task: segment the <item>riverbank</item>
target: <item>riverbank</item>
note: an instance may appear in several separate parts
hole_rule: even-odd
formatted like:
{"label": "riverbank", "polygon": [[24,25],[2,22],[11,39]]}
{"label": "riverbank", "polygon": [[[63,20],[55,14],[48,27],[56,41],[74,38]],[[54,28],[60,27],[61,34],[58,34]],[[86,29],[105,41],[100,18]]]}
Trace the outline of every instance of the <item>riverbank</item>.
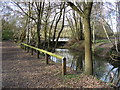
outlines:
{"label": "riverbank", "polygon": [[[103,58],[108,58],[109,57],[109,53],[111,49],[113,46],[112,44],[107,41],[108,42],[102,41],[104,42],[98,42],[94,44],[92,44],[92,50],[94,55],[96,56],[105,57]],[[69,49],[73,50],[80,51],[84,52],[85,47],[84,46],[84,40],[78,41],[74,40],[70,40],[63,48]]]}
{"label": "riverbank", "polygon": [[75,72],[70,69],[72,68],[67,68],[67,75],[63,76],[62,77],[61,70],[61,64],[57,64],[51,61],[50,60],[50,64],[48,65],[45,64],[45,60],[43,56],[40,56],[40,59],[38,59],[37,60],[35,52],[33,56],[23,50],[18,46],[17,47],[15,43],[9,41],[5,41],[2,43],[2,47],[1,47],[3,51],[2,54],[3,58],[2,59],[2,78],[3,78],[2,82],[3,88],[111,88],[111,84],[103,82],[92,76],[88,76],[83,74],[78,74]]}
{"label": "riverbank", "polygon": [[99,42],[101,43],[97,43],[93,45],[93,50],[94,48],[93,52],[95,56],[96,55],[100,57],[109,58],[110,56],[111,49],[113,46],[111,43],[107,42],[108,43],[104,42]]}

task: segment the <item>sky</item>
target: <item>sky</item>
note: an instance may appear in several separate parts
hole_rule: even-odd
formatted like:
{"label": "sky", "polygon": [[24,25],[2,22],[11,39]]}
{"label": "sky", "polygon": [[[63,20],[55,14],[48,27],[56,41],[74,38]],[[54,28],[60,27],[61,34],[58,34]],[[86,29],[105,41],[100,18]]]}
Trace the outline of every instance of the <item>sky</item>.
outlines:
{"label": "sky", "polygon": [[[116,2],[120,1],[120,0],[93,0],[94,2],[98,1],[96,2]],[[34,1],[38,2],[39,1],[44,1],[42,0],[3,0],[6,1],[18,1],[19,2],[24,1],[25,2]],[[61,0],[64,1],[75,1],[82,2],[83,0]],[[60,0],[44,0],[47,1],[56,2],[60,2]],[[86,1],[92,1],[90,0],[84,0]],[[0,1],[4,1],[2,0],[0,0]]]}
{"label": "sky", "polygon": [[[111,28],[114,30],[114,32],[116,32],[116,26],[118,26],[116,25],[116,15],[114,15],[112,16],[112,25],[111,22],[108,20],[108,23],[111,25]],[[103,1],[103,2],[108,2],[108,1],[111,2],[111,4],[114,6],[109,7],[115,9],[116,5],[115,4],[116,1],[118,1],[118,0],[96,0],[96,1]],[[9,5],[12,6],[12,9],[17,10],[18,8],[16,8],[15,6],[13,6],[13,4],[10,3],[8,3]],[[105,8],[105,13],[109,12],[107,11],[107,8]],[[29,0],[24,0],[24,1],[29,1]],[[108,5],[106,4],[105,7]],[[10,1],[10,0],[7,0],[7,1]],[[17,0],[14,1],[17,1]],[[6,12],[6,10],[5,11]],[[20,1],[20,0],[19,0]],[[120,0],[119,0],[120,1]],[[115,1],[115,2],[114,1]],[[107,19],[106,19],[107,20]]]}
{"label": "sky", "polygon": [[[106,20],[110,25],[114,32],[118,31],[116,30],[116,27],[117,27],[116,15],[117,16],[115,11],[116,11],[116,5],[115,2],[111,2],[112,6],[109,6],[108,4],[104,4],[104,15],[106,15],[107,16],[109,13],[111,11],[113,13],[111,14],[111,19],[108,19],[106,18]],[[113,9],[112,11],[110,9]],[[110,7],[109,9],[108,7]],[[112,1],[112,0],[111,0]],[[114,10],[115,10],[115,11]],[[106,14],[107,13],[107,14]]]}

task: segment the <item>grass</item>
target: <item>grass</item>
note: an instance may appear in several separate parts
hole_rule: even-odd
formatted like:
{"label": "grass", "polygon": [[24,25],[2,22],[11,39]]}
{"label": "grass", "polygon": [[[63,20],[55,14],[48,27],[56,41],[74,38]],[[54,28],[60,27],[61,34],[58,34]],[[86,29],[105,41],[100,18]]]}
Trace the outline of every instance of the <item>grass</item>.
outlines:
{"label": "grass", "polygon": [[59,73],[56,74],[58,75],[55,75],[63,79],[64,82],[66,82],[72,79],[78,80],[79,79],[81,74],[73,74],[61,75],[61,73],[62,72],[58,71]]}
{"label": "grass", "polygon": [[76,78],[76,79],[80,77],[80,74],[67,74],[69,75],[65,75],[64,78],[65,79],[69,79]]}
{"label": "grass", "polygon": [[[64,76],[62,76],[62,78],[65,83],[70,82],[68,81],[72,79],[73,81],[73,79],[75,80],[79,80],[80,78],[80,74],[68,74]],[[67,86],[69,87],[68,84]],[[70,87],[71,87],[71,86],[70,85]]]}
{"label": "grass", "polygon": [[96,48],[101,51],[105,49],[103,48]]}
{"label": "grass", "polygon": [[106,43],[110,41],[106,39],[107,40],[96,40],[95,43],[105,42]]}
{"label": "grass", "polygon": [[2,40],[8,40],[12,39],[13,33],[12,31],[8,30],[3,30],[2,33]]}

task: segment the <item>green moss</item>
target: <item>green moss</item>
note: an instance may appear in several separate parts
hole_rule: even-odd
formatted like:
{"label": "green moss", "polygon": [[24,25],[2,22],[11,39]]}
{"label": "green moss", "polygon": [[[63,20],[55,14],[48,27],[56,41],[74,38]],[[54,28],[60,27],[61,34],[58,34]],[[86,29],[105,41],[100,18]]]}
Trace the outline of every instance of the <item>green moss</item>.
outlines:
{"label": "green moss", "polygon": [[68,48],[74,50],[80,51],[84,51],[84,41],[73,41],[69,42],[68,46],[67,44],[65,48],[67,47]]}
{"label": "green moss", "polygon": [[2,40],[7,40],[12,39],[13,33],[11,30],[3,30],[2,33]]}
{"label": "green moss", "polygon": [[65,75],[64,78],[65,79],[67,79],[76,78],[76,79],[80,77],[80,75],[78,74],[67,74],[69,75]]}
{"label": "green moss", "polygon": [[96,40],[95,43],[105,42],[106,43],[110,41],[108,40]]}
{"label": "green moss", "polygon": [[101,51],[105,49],[103,48],[97,48],[97,50]]}
{"label": "green moss", "polygon": [[71,48],[75,48],[79,46],[79,44],[78,43],[74,43],[74,44],[69,47]]}

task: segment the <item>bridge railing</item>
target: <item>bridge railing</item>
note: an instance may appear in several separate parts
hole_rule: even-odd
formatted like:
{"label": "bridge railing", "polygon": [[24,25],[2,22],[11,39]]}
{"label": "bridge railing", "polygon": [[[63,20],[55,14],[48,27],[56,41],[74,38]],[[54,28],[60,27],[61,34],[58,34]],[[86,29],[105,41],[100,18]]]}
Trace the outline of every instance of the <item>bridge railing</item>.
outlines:
{"label": "bridge railing", "polygon": [[37,50],[36,51],[44,53],[45,55],[46,64],[49,64],[49,60],[48,57],[49,55],[57,58],[62,60],[62,75],[66,75],[66,58],[53,53],[49,52],[45,50],[34,47],[24,43],[21,43],[21,47],[29,52],[29,49],[31,49],[31,53],[33,56],[33,50]]}

